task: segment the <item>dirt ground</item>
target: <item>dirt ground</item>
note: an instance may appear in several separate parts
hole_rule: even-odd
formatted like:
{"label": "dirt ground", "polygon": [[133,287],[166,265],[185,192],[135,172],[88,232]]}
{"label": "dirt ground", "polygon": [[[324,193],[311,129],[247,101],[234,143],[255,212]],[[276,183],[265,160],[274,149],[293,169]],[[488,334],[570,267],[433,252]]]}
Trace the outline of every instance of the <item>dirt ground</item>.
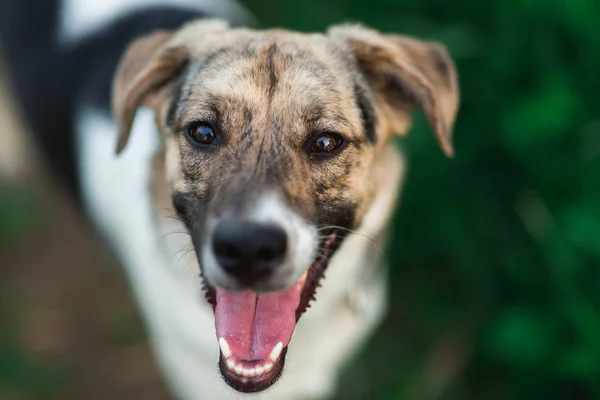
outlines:
{"label": "dirt ground", "polygon": [[144,329],[131,298],[123,275],[113,259],[92,236],[83,219],[52,179],[42,161],[33,155],[35,151],[23,134],[23,124],[19,123],[0,68],[0,194],[1,206],[10,205],[9,211],[0,216],[0,223],[30,221],[28,226],[0,240],[0,399],[164,399],[168,397],[157,371],[145,337]]}

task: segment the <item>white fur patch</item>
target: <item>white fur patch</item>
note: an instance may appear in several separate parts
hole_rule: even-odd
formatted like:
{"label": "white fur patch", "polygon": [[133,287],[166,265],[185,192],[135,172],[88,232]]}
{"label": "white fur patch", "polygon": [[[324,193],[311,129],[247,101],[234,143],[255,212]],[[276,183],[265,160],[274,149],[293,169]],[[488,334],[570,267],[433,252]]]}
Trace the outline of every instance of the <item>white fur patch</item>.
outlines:
{"label": "white fur patch", "polygon": [[[215,361],[218,355],[218,346],[215,336],[213,311],[203,299],[200,288],[197,265],[193,266],[194,272],[187,274],[177,274],[173,255],[160,244],[166,239],[156,226],[157,213],[153,210],[149,193],[151,161],[158,145],[158,134],[152,111],[140,109],[135,121],[128,146],[121,155],[115,156],[115,148],[117,128],[111,120],[91,109],[81,113],[77,121],[79,161],[84,201],[91,219],[106,237],[125,268],[138,303],[149,328],[154,346],[166,376],[183,399],[197,399],[203,384],[208,392],[218,393],[226,387],[216,375]],[[190,385],[193,373],[196,381]]]}
{"label": "white fur patch", "polygon": [[106,26],[125,14],[156,6],[173,7],[186,10],[195,10],[202,11],[215,17],[238,20],[252,20],[251,16],[243,7],[233,0],[63,0],[60,16],[60,21],[58,38],[60,43],[70,45]]}
{"label": "white fur patch", "polygon": [[264,195],[256,203],[254,209],[249,212],[251,219],[261,223],[272,223],[281,227],[287,232],[289,247],[289,251],[286,262],[282,269],[293,271],[292,279],[289,284],[297,281],[306,271],[316,256],[318,251],[317,247],[319,243],[316,227],[307,223],[296,213],[291,210],[282,200],[280,196],[275,193],[269,193]]}

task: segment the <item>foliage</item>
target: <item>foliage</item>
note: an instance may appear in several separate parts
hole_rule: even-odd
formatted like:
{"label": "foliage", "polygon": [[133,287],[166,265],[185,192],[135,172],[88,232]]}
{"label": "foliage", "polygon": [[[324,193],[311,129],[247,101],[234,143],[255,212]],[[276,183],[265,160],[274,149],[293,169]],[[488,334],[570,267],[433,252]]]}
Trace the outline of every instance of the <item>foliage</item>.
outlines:
{"label": "foliage", "polygon": [[446,1],[442,0],[309,0],[290,2],[270,0],[248,0],[244,1],[268,27],[278,25],[301,30],[324,30],[329,24],[345,21],[360,21],[377,29],[439,40],[448,46],[460,72],[462,105],[455,132],[456,156],[453,160],[443,158],[422,116],[417,115],[415,129],[402,144],[410,159],[410,171],[397,217],[390,251],[393,285],[389,320],[345,375],[340,398],[407,399],[435,398],[461,399],[600,398],[600,157],[600,112],[596,98],[600,88],[600,33],[597,29],[599,5],[589,0]]}
{"label": "foliage", "polygon": [[8,246],[14,238],[25,232],[38,222],[39,213],[35,207],[34,200],[31,194],[21,189],[5,187],[0,187],[0,246]]}

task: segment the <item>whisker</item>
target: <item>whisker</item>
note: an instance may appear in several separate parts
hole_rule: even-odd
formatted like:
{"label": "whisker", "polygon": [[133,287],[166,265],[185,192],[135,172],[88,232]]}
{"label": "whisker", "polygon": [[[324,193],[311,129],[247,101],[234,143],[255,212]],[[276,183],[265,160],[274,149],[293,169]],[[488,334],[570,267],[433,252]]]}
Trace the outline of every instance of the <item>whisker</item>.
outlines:
{"label": "whisker", "polygon": [[164,216],[167,218],[177,221],[184,223],[186,222],[177,216]]}
{"label": "whisker", "polygon": [[[317,236],[317,239],[321,240],[328,239],[329,239],[331,235],[323,235],[321,236]],[[351,233],[347,233],[344,235],[337,235],[336,233],[336,237],[340,238],[344,238],[348,236]]]}
{"label": "whisker", "polygon": [[164,238],[173,234],[180,234],[190,236],[189,232],[185,231],[182,232],[178,231],[172,231],[163,235],[162,238]]}
{"label": "whisker", "polygon": [[329,262],[329,256],[331,255],[327,255],[323,253],[321,252],[329,249],[319,248],[317,250],[317,256],[321,257],[323,259],[327,262]]}
{"label": "whisker", "polygon": [[178,216],[177,212],[173,209],[168,207],[159,207],[158,209],[162,211],[165,211],[173,213],[173,214],[176,218]]}
{"label": "whisker", "polygon": [[190,233],[188,232],[181,232],[177,231],[174,231],[166,233],[162,236],[164,237],[175,234],[184,235],[188,235],[189,237]]}
{"label": "whisker", "polygon": [[180,255],[180,256],[177,261],[177,264],[180,264],[179,263],[183,257],[187,255],[191,251],[193,250],[193,245],[191,244],[184,246],[175,253],[173,254],[171,258],[173,258],[178,255]]}
{"label": "whisker", "polygon": [[[193,250],[193,246],[191,246],[185,250],[179,257],[177,264],[179,264],[183,258],[192,253],[194,249]],[[187,265],[183,267],[183,269],[187,268]]]}
{"label": "whisker", "polygon": [[157,245],[161,245],[161,244],[167,237],[172,235],[175,234],[179,234],[187,236],[190,236],[189,232],[182,232],[176,231],[172,231],[167,233],[166,233],[160,237],[161,238],[157,241]]}
{"label": "whisker", "polygon": [[173,219],[182,223],[186,224],[189,222],[186,218],[182,218],[177,212],[177,211],[171,208],[165,207],[160,207],[159,210],[168,212],[172,214],[173,215],[165,215],[166,218]]}
{"label": "whisker", "polygon": [[[335,229],[342,230],[348,233],[349,234],[355,234],[359,236],[363,237],[368,240],[368,241],[374,248],[380,252],[382,252],[383,251],[381,247],[376,243],[374,239],[366,235],[351,229],[335,225],[327,225],[329,226],[325,226],[319,227],[317,228],[317,232],[327,229]],[[319,237],[320,240],[325,239],[329,237],[329,235],[328,235],[324,237]],[[344,238],[348,235],[344,236],[342,237]]]}
{"label": "whisker", "polygon": [[351,229],[336,225],[327,225],[325,226],[317,227],[317,231],[319,231],[327,229],[331,229],[333,228],[342,230],[355,233],[355,231]]}

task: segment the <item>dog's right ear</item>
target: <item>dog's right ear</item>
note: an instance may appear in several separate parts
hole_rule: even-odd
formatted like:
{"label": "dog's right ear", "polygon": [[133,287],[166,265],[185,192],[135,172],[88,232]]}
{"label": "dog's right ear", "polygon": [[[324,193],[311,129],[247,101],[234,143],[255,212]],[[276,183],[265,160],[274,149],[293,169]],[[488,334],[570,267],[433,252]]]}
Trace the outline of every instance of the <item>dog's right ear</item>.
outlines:
{"label": "dog's right ear", "polygon": [[112,95],[112,108],[118,127],[118,134],[117,153],[121,152],[127,144],[132,124],[137,110],[151,94],[157,91],[177,75],[189,60],[189,53],[186,47],[182,45],[168,45],[174,33],[159,31],[138,39],[131,43],[122,58],[113,80]]}
{"label": "dog's right ear", "polygon": [[214,33],[212,42],[219,43],[218,34],[230,28],[226,21],[215,19],[200,19],[186,24],[176,32],[159,31],[140,38],[131,43],[121,60],[113,80],[112,95],[112,107],[119,131],[117,147],[117,153],[121,152],[127,144],[131,128],[137,109],[141,106],[154,94],[175,78],[185,66],[191,57],[201,57],[203,47],[207,44],[205,38]]}

